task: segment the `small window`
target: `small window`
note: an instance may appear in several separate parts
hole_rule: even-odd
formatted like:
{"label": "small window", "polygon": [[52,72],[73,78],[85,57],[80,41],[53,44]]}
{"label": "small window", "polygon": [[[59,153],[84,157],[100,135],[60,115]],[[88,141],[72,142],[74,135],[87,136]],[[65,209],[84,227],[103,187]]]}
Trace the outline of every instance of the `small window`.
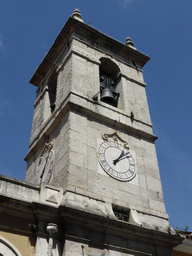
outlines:
{"label": "small window", "polygon": [[114,215],[115,215],[117,219],[128,222],[129,221],[129,217],[130,211],[131,210],[127,209],[117,206],[113,205],[113,209]]}
{"label": "small window", "polygon": [[55,70],[54,70],[51,75],[48,83],[48,89],[50,104],[51,113],[54,112],[55,108],[56,95],[57,85],[57,74]]}

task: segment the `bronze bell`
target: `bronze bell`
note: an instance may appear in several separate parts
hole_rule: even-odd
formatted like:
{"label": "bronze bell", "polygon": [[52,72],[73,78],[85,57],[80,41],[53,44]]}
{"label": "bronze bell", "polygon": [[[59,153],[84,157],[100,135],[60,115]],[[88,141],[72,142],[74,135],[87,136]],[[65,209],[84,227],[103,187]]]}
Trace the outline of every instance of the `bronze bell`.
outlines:
{"label": "bronze bell", "polygon": [[100,96],[101,101],[102,101],[109,104],[113,104],[116,99],[115,100],[114,94],[112,89],[108,88],[104,88],[103,90],[102,88],[101,94],[101,98]]}

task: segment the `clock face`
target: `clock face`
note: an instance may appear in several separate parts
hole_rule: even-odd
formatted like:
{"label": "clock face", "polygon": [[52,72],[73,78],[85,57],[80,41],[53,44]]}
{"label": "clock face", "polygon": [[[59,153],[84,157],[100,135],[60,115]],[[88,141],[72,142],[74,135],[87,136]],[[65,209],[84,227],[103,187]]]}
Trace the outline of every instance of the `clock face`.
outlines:
{"label": "clock face", "polygon": [[122,181],[128,181],[132,180],[135,176],[136,175],[135,168],[135,162],[129,150],[116,142],[110,141],[105,141],[99,146],[98,153],[98,158],[101,166],[107,174],[116,179]]}
{"label": "clock face", "polygon": [[52,175],[53,167],[53,152],[49,150],[50,151],[45,152],[41,158],[38,164],[38,174],[37,183],[46,182],[44,183],[49,183],[50,180]]}

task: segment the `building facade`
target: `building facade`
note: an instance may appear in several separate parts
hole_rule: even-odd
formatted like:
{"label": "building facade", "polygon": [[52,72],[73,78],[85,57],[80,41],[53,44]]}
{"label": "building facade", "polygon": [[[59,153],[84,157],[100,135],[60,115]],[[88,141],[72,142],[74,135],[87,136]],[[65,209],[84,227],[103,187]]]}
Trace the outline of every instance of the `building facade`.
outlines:
{"label": "building facade", "polygon": [[[0,234],[0,246],[10,249],[10,255],[88,256],[163,255],[172,255],[172,248],[183,241],[170,226],[165,208],[161,183],[154,141],[158,138],[153,134],[142,69],[150,58],[137,50],[129,37],[124,45],[84,23],[78,9],[68,20],[30,81],[37,89],[31,137],[28,155],[24,158],[27,162],[26,182],[22,182],[1,176],[2,217],[8,222]],[[20,247],[16,241],[16,236],[22,242]],[[20,228],[15,224],[22,223]],[[15,218],[14,225],[10,222]],[[11,241],[10,247],[7,241]],[[0,253],[4,256],[9,254]],[[10,236],[4,235],[8,232]],[[24,248],[28,251],[27,255]]]}

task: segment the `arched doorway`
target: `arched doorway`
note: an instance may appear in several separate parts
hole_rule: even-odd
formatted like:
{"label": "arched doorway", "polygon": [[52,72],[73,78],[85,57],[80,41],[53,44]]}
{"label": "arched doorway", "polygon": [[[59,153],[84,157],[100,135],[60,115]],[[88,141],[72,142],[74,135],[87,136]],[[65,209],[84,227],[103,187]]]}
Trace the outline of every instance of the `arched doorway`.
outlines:
{"label": "arched doorway", "polygon": [[0,256],[22,256],[20,252],[16,249],[14,245],[13,245],[6,239],[2,237],[0,237]]}

